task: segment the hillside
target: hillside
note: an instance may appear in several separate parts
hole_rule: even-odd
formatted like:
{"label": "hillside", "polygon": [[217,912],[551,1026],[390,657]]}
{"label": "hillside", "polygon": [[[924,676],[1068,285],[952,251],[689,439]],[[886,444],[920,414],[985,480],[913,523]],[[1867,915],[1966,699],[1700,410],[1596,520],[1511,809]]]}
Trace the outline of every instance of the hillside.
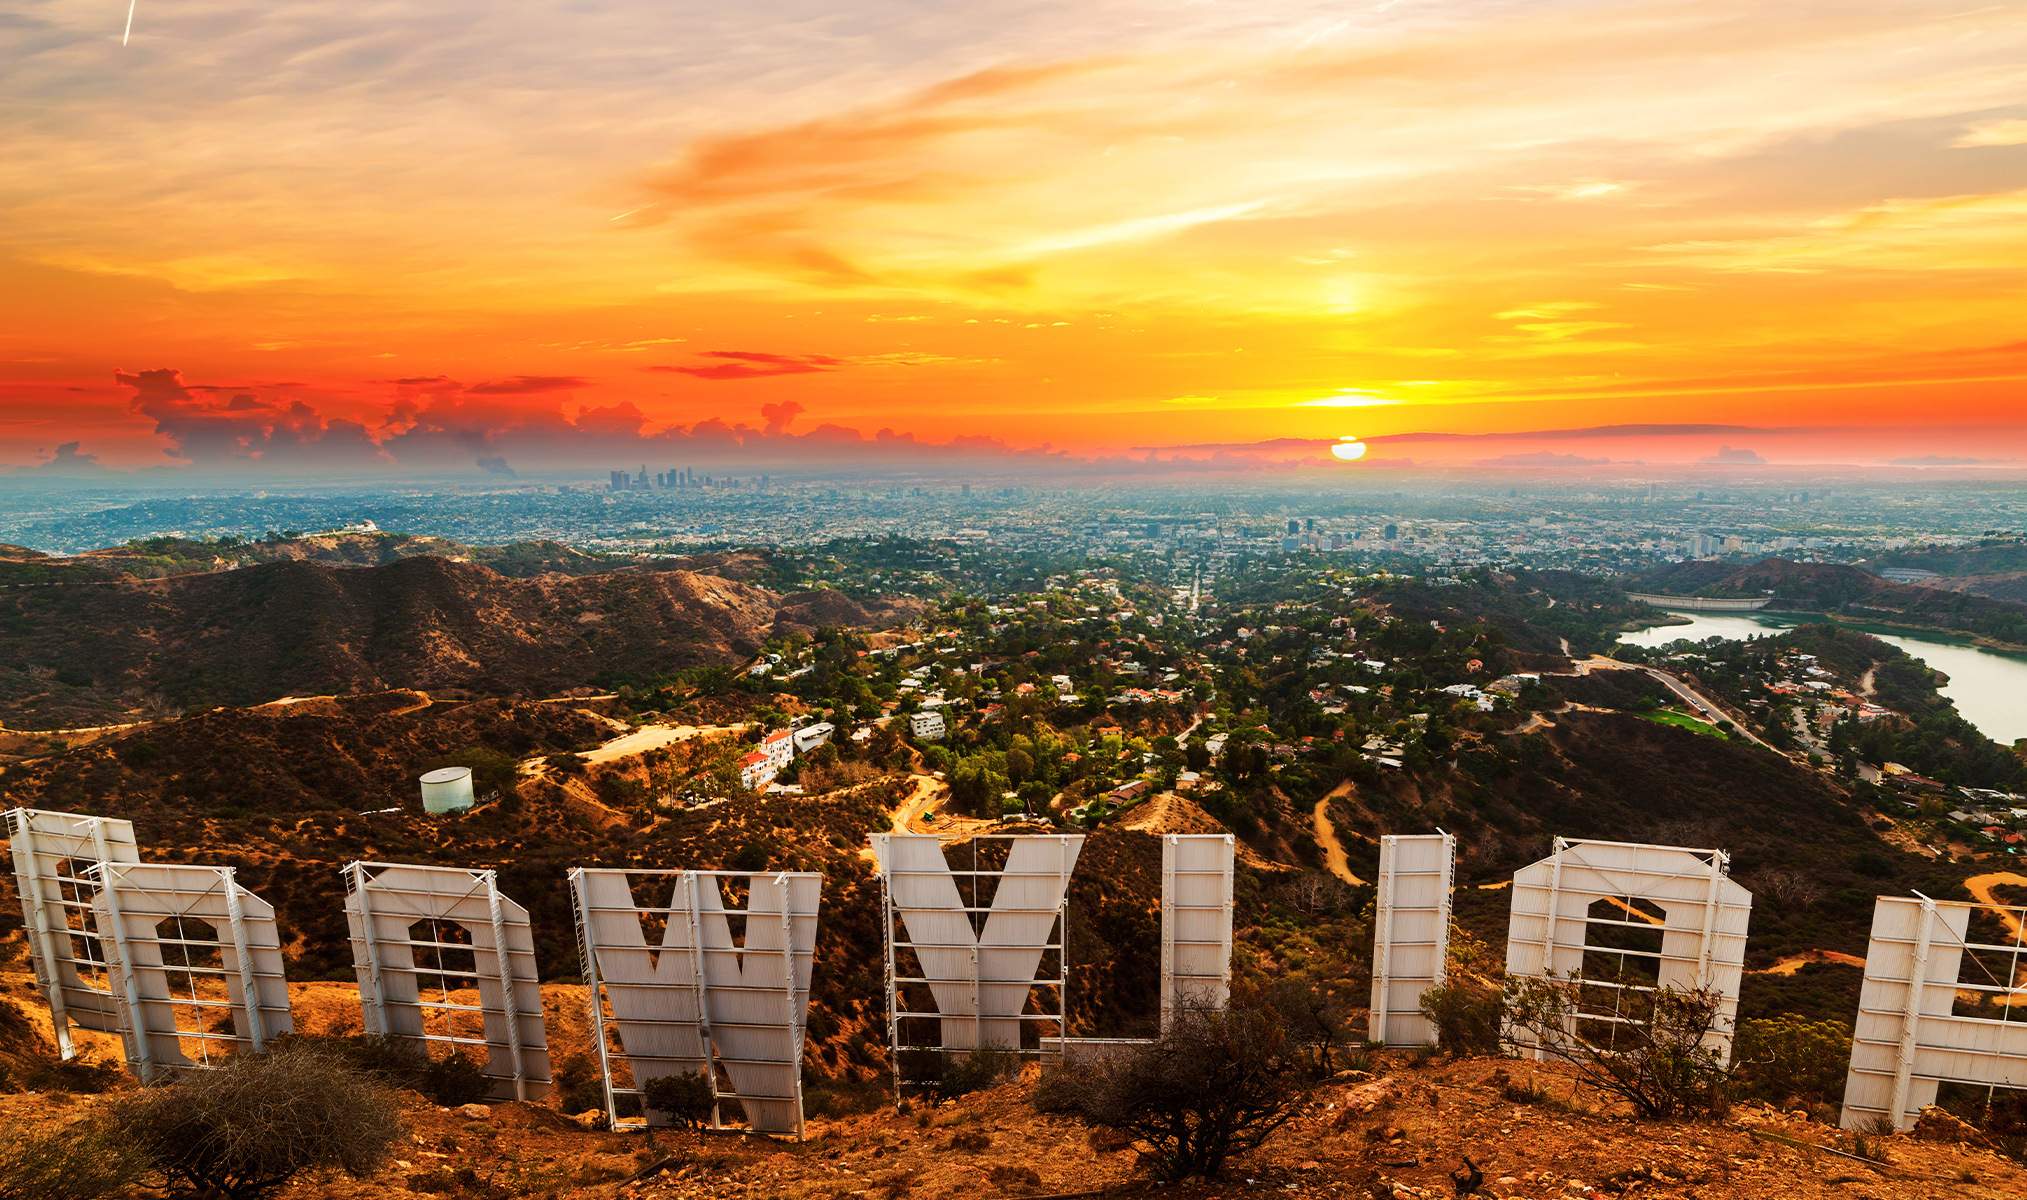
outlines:
{"label": "hillside", "polygon": [[588,574],[610,570],[634,561],[587,554],[550,540],[500,546],[467,546],[445,538],[378,532],[346,532],[303,535],[292,532],[262,540],[230,538],[200,540],[167,535],[139,539],[62,558],[19,547],[0,546],[0,584],[105,581],[121,579],[155,579],[219,571],[274,562],[314,562],[334,566],[376,566],[423,555],[478,562],[511,577],[527,577],[544,573]]}
{"label": "hillside", "polygon": [[1873,565],[1880,567],[1902,567],[1933,571],[1942,576],[1955,577],[1972,577],[1995,574],[2027,572],[2027,538],[1991,538],[1972,546],[1941,548],[1922,548],[1888,552],[1877,557]]}
{"label": "hillside", "polygon": [[400,686],[485,695],[552,694],[615,672],[650,674],[736,662],[753,654],[768,638],[829,625],[866,627],[896,623],[916,611],[912,602],[863,605],[826,590],[785,596],[742,582],[681,570],[634,570],[596,575],[509,578],[484,565],[419,555],[365,568],[292,561],[160,579],[17,586],[0,590],[0,722],[12,728],[64,728],[117,721],[140,708],[254,704],[289,695],[376,691]]}
{"label": "hillside", "polygon": [[[1159,1183],[1126,1138],[1034,1110],[1027,1080],[975,1091],[933,1110],[898,1111],[869,1097],[847,1105],[816,1092],[802,1143],[677,1130],[659,1130],[653,1143],[638,1135],[586,1130],[547,1105],[512,1103],[470,1110],[440,1108],[414,1092],[398,1094],[410,1137],[387,1166],[360,1180],[341,1175],[299,1181],[282,1193],[284,1200],[362,1200],[398,1195],[577,1200],[711,1200],[730,1195],[786,1200],[838,1200],[845,1197],[1165,1197],[1198,1200],[1268,1192],[1276,1196],[1433,1200],[1457,1195],[1450,1177],[1469,1157],[1484,1173],[1478,1197],[1525,1200],[1618,1196],[1744,1200],[2005,1200],[2027,1188],[2027,1171],[1987,1148],[1903,1134],[1873,1141],[1875,1161],[1853,1158],[1854,1139],[1806,1114],[1747,1104],[1720,1120],[1641,1122],[1582,1103],[1574,1112],[1561,1102],[1570,1086],[1558,1068],[1479,1058],[1419,1062],[1405,1055],[1378,1055],[1318,1086],[1293,1119],[1261,1147],[1231,1161],[1219,1182]],[[93,1118],[107,1097],[0,1095],[0,1127],[31,1131]]]}
{"label": "hillside", "polygon": [[2027,540],[1992,538],[1973,546],[1902,551],[1880,556],[1873,565],[1880,568],[1901,567],[1937,572],[1936,578],[1919,581],[1918,585],[2027,605]]}
{"label": "hillside", "polygon": [[1711,561],[1692,561],[1670,564],[1620,579],[1625,590],[1683,596],[1756,598],[1772,593],[1774,610],[1822,612],[1844,617],[1961,632],[1996,643],[2016,646],[2027,645],[2027,603],[1924,586],[1894,583],[1855,567],[1832,564],[1796,563],[1777,557],[1743,565]]}
{"label": "hillside", "polygon": [[[1755,911],[1743,1011],[1849,1019],[1856,991],[1872,895],[1922,893],[1958,900],[1975,865],[1914,852],[1871,790],[1750,743],[1641,718],[1653,677],[1627,669],[1578,675],[1564,656],[1513,650],[1566,637],[1530,624],[1536,613],[1570,611],[1577,633],[1617,617],[1605,594],[1572,580],[1487,578],[1478,586],[1385,585],[1330,609],[1281,610],[1255,652],[1237,646],[1219,678],[1234,739],[1199,807],[1170,801],[1091,831],[1070,900],[1071,1028],[1077,1035],[1128,1036],[1146,1031],[1154,1014],[1160,855],[1155,813],[1180,811],[1191,828],[1232,828],[1248,845],[1236,883],[1237,970],[1252,982],[1310,984],[1356,1018],[1367,988],[1377,838],[1443,827],[1460,835],[1458,921],[1482,941],[1504,943],[1511,871],[1546,854],[1554,835],[1729,847],[1740,882],[1766,898]],[[355,858],[492,867],[533,917],[542,974],[562,986],[578,972],[564,872],[572,866],[822,870],[826,881],[808,1063],[813,1078],[872,1082],[886,1067],[878,885],[864,847],[910,797],[949,790],[921,772],[938,753],[1054,756],[1068,746],[1141,760],[1137,749],[1105,740],[1173,735],[1187,716],[1139,704],[1049,706],[1034,698],[958,716],[943,746],[913,750],[890,735],[835,744],[844,760],[803,774],[820,794],[756,797],[715,787],[745,748],[744,713],[852,708],[836,700],[936,652],[860,657],[839,637],[815,655],[823,669],[784,685],[808,694],[658,688],[639,733],[622,720],[643,697],[588,704],[400,690],[217,710],[125,729],[7,764],[0,780],[5,803],[131,816],[151,857],[229,865],[278,908],[293,979],[348,979],[337,866]],[[493,606],[461,619],[513,632],[521,596],[545,598],[531,627],[634,621],[643,590],[684,581],[751,620],[826,619],[842,596],[784,596],[687,570],[509,581],[476,565],[422,559],[342,571],[303,562],[78,592],[149,596],[249,579],[310,579],[350,603],[346,582],[412,573]],[[982,639],[951,658],[1011,664],[995,686],[1060,669],[1048,654],[1093,655],[1049,633],[1052,617],[1030,608],[1033,630],[981,613]],[[482,769],[503,797],[462,816],[426,817],[412,799],[415,773],[455,755]],[[1548,672],[1495,712],[1437,690],[1450,677],[1492,677],[1519,666]],[[1350,692],[1351,713],[1326,714],[1311,689],[1349,674],[1386,687]],[[1324,633],[1399,664],[1387,676],[1307,643]],[[18,919],[0,891],[0,958],[19,953]],[[1369,735],[1406,745],[1388,769],[1357,750]],[[703,790],[724,800],[690,810],[663,807],[660,798]],[[1133,651],[1158,664],[1173,652],[1145,639]],[[1229,618],[1265,632],[1269,622],[1237,612]],[[1201,754],[1172,742],[1146,753]],[[429,614],[427,587],[406,611]],[[1327,841],[1345,852],[1328,875]],[[16,589],[14,602],[60,589]],[[1275,736],[1245,732],[1271,719]]]}
{"label": "hillside", "polygon": [[[643,798],[724,766],[747,748],[737,731],[675,726],[636,753],[575,756],[623,734],[629,727],[573,705],[512,700],[445,702],[401,691],[210,712],[124,732],[61,753],[11,763],[0,770],[3,803],[131,818],[147,857],[236,867],[241,881],[275,905],[293,980],[350,980],[338,867],[354,859],[493,867],[505,892],[530,909],[543,977],[570,979],[580,970],[564,873],[574,866],[817,871],[825,873],[824,913],[813,999],[811,1063],[822,1074],[848,1078],[876,1075],[885,1065],[878,882],[865,852],[868,834],[890,828],[894,807],[914,790],[909,775],[870,770],[870,780],[821,796],[747,797],[690,812],[652,807]],[[1080,1033],[1106,1035],[1145,1030],[1155,1011],[1154,915],[1161,885],[1158,835],[1109,827],[1092,835],[1073,885],[1070,941],[1081,984],[1073,993],[1073,1024]],[[412,781],[422,769],[461,754],[465,761],[521,763],[502,799],[461,815],[437,817],[419,812]],[[11,873],[0,879],[0,958],[20,950],[20,919]]]}

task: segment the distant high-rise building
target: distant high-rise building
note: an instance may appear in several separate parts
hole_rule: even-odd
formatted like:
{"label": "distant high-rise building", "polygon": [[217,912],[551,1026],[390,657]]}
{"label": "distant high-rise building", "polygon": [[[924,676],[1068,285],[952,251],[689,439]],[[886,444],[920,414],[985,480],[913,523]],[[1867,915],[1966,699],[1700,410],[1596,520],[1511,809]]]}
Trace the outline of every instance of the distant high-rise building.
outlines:
{"label": "distant high-rise building", "polygon": [[627,477],[624,471],[610,471],[609,476],[608,490],[614,492],[626,490],[627,486]]}
{"label": "distant high-rise building", "polygon": [[1298,535],[1301,531],[1301,524],[1299,520],[1291,519],[1287,523],[1286,534],[1292,537]]}
{"label": "distant high-rise building", "polygon": [[971,486],[967,483],[961,485],[961,496],[964,498],[969,498],[971,494]]}
{"label": "distant high-rise building", "polygon": [[1307,518],[1305,522],[1305,533],[1315,533],[1316,523],[1314,518]]}
{"label": "distant high-rise building", "polygon": [[1398,534],[1398,530],[1395,524],[1390,523],[1384,526],[1383,535],[1385,540],[1390,541],[1397,540]]}

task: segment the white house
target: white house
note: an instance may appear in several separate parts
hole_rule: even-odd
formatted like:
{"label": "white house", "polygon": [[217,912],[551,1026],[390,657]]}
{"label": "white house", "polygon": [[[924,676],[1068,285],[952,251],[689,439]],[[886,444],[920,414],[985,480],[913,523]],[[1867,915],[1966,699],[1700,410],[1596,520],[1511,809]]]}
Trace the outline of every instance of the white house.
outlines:
{"label": "white house", "polygon": [[927,711],[910,714],[910,731],[916,739],[932,741],[941,740],[946,736],[947,728],[943,714],[939,711]]}
{"label": "white house", "polygon": [[819,722],[794,731],[793,738],[795,752],[798,756],[807,754],[828,741],[834,733],[834,725],[827,722]]}
{"label": "white house", "polygon": [[766,735],[754,752],[748,754],[741,762],[741,780],[749,789],[758,790],[773,780],[775,775],[792,762],[795,751],[794,731],[781,730]]}

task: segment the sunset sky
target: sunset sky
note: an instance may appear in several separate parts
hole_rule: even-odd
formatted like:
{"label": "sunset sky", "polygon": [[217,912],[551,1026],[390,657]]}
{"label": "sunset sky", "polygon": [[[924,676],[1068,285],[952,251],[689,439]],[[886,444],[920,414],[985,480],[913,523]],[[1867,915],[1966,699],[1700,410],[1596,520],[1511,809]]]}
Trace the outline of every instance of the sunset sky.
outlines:
{"label": "sunset sky", "polygon": [[[1689,2],[958,0],[541,3],[455,0],[138,0],[127,45],[118,0],[21,0],[0,26],[0,463],[25,471],[356,472],[707,465],[715,446],[778,464],[901,453],[962,438],[948,453],[1301,457],[1346,434],[1375,438],[1368,462],[1764,459],[1774,463],[2027,460],[2027,4]],[[1552,434],[1622,424],[1661,427],[1619,437]]]}

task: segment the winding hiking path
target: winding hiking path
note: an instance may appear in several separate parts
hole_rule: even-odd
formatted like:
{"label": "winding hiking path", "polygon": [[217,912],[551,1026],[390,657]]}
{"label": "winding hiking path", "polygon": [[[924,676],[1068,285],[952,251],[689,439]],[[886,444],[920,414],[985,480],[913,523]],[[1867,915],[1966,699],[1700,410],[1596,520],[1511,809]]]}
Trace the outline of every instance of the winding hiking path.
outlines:
{"label": "winding hiking path", "polygon": [[2008,906],[1994,897],[1993,890],[1996,886],[2007,885],[2027,887],[2027,876],[2011,872],[1998,872],[1971,877],[1964,881],[1964,886],[1979,903],[1993,912],[2009,929],[2017,940],[2026,936],[2017,906]]}
{"label": "winding hiking path", "polygon": [[1747,973],[1792,976],[1804,966],[1813,963],[1826,963],[1850,966],[1864,969],[1866,959],[1846,953],[1817,949],[1783,957],[1770,967]]}
{"label": "winding hiking path", "polygon": [[1324,851],[1328,872],[1343,882],[1357,886],[1365,883],[1349,869],[1348,856],[1327,813],[1330,800],[1351,794],[1352,784],[1346,780],[1317,802],[1313,811],[1314,836]]}
{"label": "winding hiking path", "polygon": [[895,811],[890,832],[900,834],[928,832],[914,827],[921,818],[933,809],[945,793],[940,782],[930,775],[918,775],[913,777],[915,793]]}

